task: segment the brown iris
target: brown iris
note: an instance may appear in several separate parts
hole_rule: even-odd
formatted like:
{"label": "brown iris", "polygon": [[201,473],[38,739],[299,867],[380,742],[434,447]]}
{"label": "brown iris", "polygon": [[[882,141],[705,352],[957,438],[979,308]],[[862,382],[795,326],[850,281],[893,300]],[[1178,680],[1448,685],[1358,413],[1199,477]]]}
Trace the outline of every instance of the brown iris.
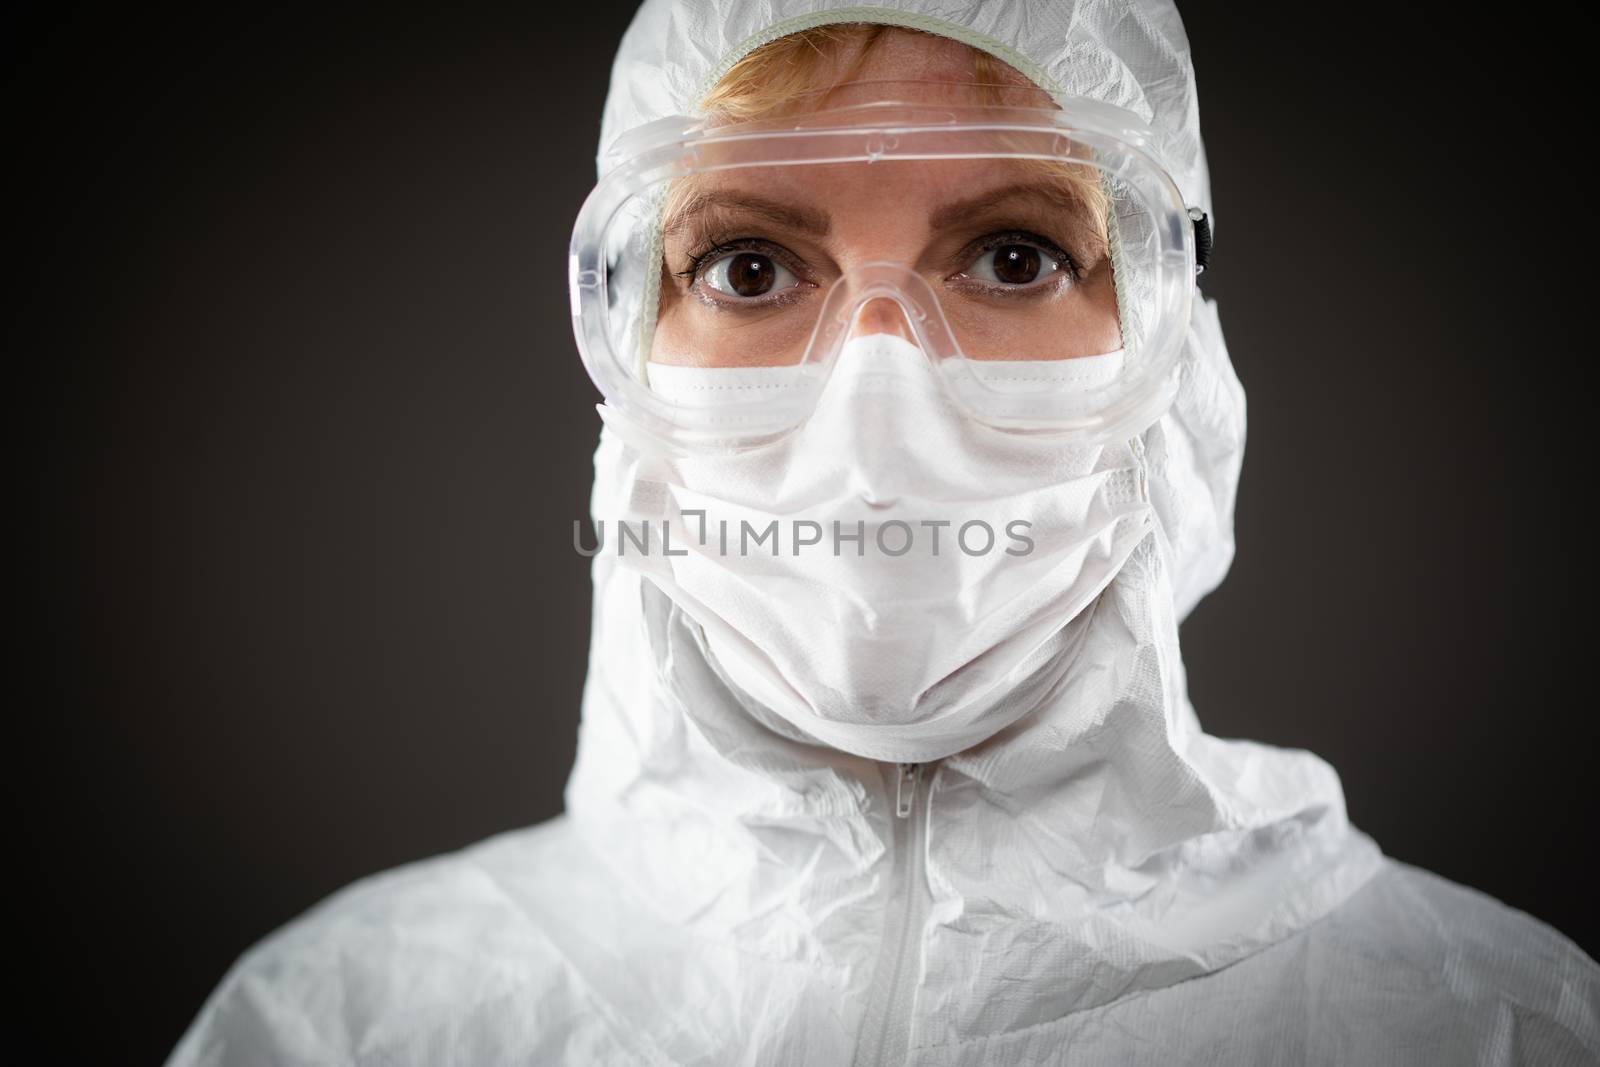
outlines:
{"label": "brown iris", "polygon": [[995,276],[999,281],[1009,284],[1023,285],[1034,281],[1038,276],[1041,264],[1040,250],[1030,246],[1017,244],[1009,244],[995,249],[993,270]]}
{"label": "brown iris", "polygon": [[758,297],[770,291],[776,280],[776,268],[772,260],[767,256],[746,252],[734,256],[728,264],[727,273],[729,288],[740,297]]}

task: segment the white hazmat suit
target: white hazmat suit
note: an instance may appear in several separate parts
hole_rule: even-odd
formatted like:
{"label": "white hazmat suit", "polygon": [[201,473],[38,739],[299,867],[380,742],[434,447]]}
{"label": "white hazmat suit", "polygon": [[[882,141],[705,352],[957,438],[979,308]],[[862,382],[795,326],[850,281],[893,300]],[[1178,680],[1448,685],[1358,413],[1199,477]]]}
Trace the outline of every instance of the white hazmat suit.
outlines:
{"label": "white hazmat suit", "polygon": [[[1211,301],[1195,301],[1174,405],[1137,443],[1152,521],[1116,555],[1116,571],[1079,622],[1071,668],[1025,716],[963,738],[963,749],[910,770],[843,751],[751,711],[697,626],[659,585],[609,552],[595,556],[592,645],[578,756],[563,817],[360,881],[247,951],[215,991],[169,1061],[171,1065],[698,1064],[795,1065],[1600,1063],[1600,968],[1560,933],[1484,895],[1388,858],[1347,820],[1338,775],[1312,754],[1205,735],[1186,696],[1177,626],[1230,565],[1233,503],[1244,439],[1244,405]],[[804,0],[651,0],[634,21],[615,63],[602,143],[650,120],[688,112],[731,63],[773,37],[829,22],[883,22],[949,36],[994,53],[1051,93],[1102,100],[1134,112],[1154,131],[1156,152],[1188,203],[1211,208],[1192,69],[1180,17],[1167,0],[1028,0],[847,6]],[[596,456],[596,507],[627,493],[632,447],[608,428]]]}

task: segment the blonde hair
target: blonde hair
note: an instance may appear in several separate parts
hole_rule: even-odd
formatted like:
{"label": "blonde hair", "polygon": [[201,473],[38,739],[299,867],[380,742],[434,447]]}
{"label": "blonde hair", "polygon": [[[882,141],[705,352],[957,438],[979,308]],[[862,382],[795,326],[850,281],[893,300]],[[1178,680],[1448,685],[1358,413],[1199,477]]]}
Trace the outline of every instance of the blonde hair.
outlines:
{"label": "blonde hair", "polygon": [[[713,87],[701,104],[704,111],[717,113],[735,121],[761,118],[781,110],[799,97],[854,80],[877,43],[889,32],[935,36],[919,30],[868,23],[841,23],[810,28],[770,41],[739,60]],[[972,49],[974,82],[993,91],[1016,77],[1015,69],[988,53]],[[831,87],[823,85],[824,71],[833,59],[854,50],[852,63],[833,78]]]}

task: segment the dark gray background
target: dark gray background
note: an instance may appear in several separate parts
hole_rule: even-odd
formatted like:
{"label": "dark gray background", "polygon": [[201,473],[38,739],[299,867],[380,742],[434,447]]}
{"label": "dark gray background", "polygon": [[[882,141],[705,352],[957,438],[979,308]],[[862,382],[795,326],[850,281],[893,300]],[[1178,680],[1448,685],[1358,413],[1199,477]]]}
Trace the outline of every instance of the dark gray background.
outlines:
{"label": "dark gray background", "polygon": [[[556,814],[572,753],[587,644],[587,571],[570,547],[570,521],[585,511],[597,417],[570,335],[563,265],[571,221],[588,187],[609,61],[630,6],[589,3],[556,16],[531,3],[511,13],[179,15],[60,7],[10,16],[7,89],[12,283],[6,363],[27,373],[9,395],[32,424],[16,450],[37,490],[36,523],[7,756],[14,916],[34,989],[19,1013],[51,1046],[38,1060],[159,1061],[238,952],[351,879]],[[1589,138],[1580,57],[1451,16],[1230,3],[1188,6],[1220,223],[1215,270],[1206,277],[1252,407],[1234,574],[1183,628],[1195,702],[1209,731],[1314,749],[1341,771],[1353,819],[1394,855],[1491,893],[1600,951],[1591,885],[1580,877],[1595,839],[1590,762],[1597,748],[1586,636],[1588,528],[1572,499],[1589,489],[1593,412],[1577,362],[1591,351],[1593,199],[1573,152]]]}

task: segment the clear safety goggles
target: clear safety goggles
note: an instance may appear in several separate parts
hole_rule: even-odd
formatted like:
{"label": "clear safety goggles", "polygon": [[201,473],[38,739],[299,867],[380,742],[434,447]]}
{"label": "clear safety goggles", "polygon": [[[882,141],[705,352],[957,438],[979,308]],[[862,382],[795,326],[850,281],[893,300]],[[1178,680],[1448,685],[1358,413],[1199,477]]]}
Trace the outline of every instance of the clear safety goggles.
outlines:
{"label": "clear safety goggles", "polygon": [[610,150],[611,167],[579,212],[571,247],[570,280],[575,333],[587,369],[609,405],[674,445],[738,448],[770,440],[804,423],[849,337],[865,332],[896,332],[921,348],[956,406],[968,417],[999,429],[1096,441],[1144,428],[1169,404],[1197,273],[1196,224],[1172,181],[1145,149],[1149,135],[1130,113],[1088,100],[1057,108],[881,101],[759,122],[665,119],[633,131]]}

